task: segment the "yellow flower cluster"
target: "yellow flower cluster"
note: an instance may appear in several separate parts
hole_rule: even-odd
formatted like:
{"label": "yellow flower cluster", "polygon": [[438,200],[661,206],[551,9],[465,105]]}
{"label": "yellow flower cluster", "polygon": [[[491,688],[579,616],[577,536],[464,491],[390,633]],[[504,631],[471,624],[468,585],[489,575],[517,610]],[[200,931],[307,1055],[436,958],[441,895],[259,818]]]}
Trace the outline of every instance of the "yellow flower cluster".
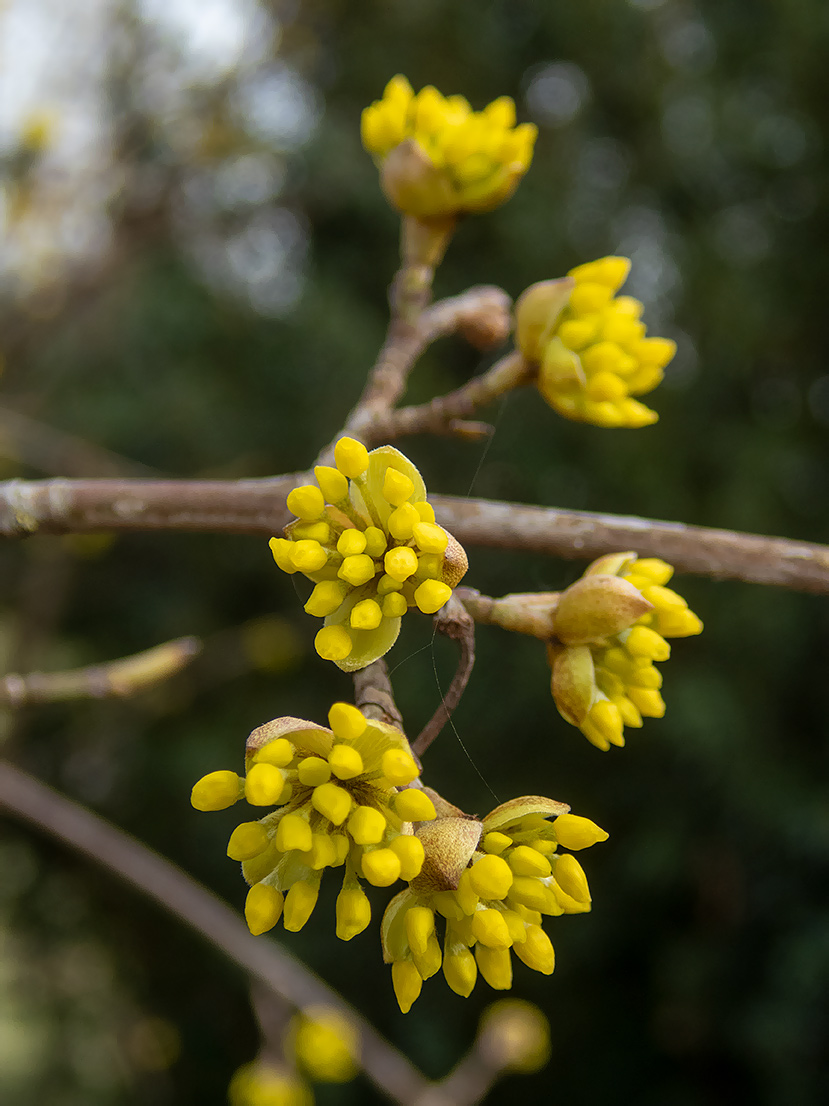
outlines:
{"label": "yellow flower cluster", "polygon": [[[659,337],[646,337],[646,327],[640,318],[644,306],[633,297],[615,295],[629,274],[630,261],[622,257],[607,257],[581,265],[568,273],[569,282],[544,282],[527,290],[516,305],[519,348],[527,359],[538,363],[538,388],[543,397],[561,416],[605,427],[637,428],[657,422],[658,414],[634,398],[650,392],[662,381],[664,368],[677,351],[674,341]],[[551,305],[545,323],[539,321],[547,302]],[[563,301],[561,288],[569,284],[569,296]],[[532,334],[532,341],[522,340],[523,334]]]}
{"label": "yellow flower cluster", "polygon": [[310,1006],[302,1009],[290,1023],[287,1046],[306,1075],[314,1081],[339,1083],[353,1079],[357,1073],[357,1058],[359,1054],[359,1035],[353,1023],[334,1008],[326,1006]]}
{"label": "yellow flower cluster", "polygon": [[[608,835],[590,820],[570,814],[567,805],[533,795],[502,804],[480,822],[459,814],[440,817],[417,831],[427,853],[422,872],[388,906],[382,924],[384,959],[392,964],[393,985],[401,1010],[407,1013],[418,996],[424,981],[441,969],[450,989],[467,998],[472,992],[479,972],[493,989],[509,989],[512,984],[511,949],[528,967],[548,975],[554,968],[554,948],[541,926],[542,916],[590,911],[591,898],[585,874],[573,854],[558,852],[560,846],[574,851],[606,839]],[[446,919],[442,952],[436,931],[436,915]]]}
{"label": "yellow flower cluster", "polygon": [[359,883],[360,876],[375,886],[389,886],[399,878],[410,880],[419,875],[424,859],[424,846],[413,833],[412,823],[435,819],[435,807],[426,792],[413,785],[420,775],[403,734],[393,727],[366,718],[355,706],[336,702],[329,712],[330,729],[297,718],[281,717],[253,731],[247,741],[245,778],[231,771],[216,771],[202,778],[193,788],[191,802],[199,810],[225,809],[243,797],[255,807],[278,807],[257,821],[244,822],[233,831],[227,849],[230,858],[242,862],[243,873],[250,887],[244,912],[251,932],[258,935],[272,928],[282,915],[286,930],[299,931],[315,909],[323,869],[344,866],[343,884],[336,905],[338,937],[348,941],[370,923],[370,903]]}
{"label": "yellow flower cluster", "polygon": [[363,145],[381,165],[383,189],[391,203],[404,214],[426,218],[492,210],[511,196],[531,163],[537,130],[534,124],[515,125],[515,105],[510,97],[500,97],[480,112],[473,111],[464,96],[445,96],[429,85],[416,94],[403,76],[396,76],[388,84],[381,99],[363,110],[361,128]]}
{"label": "yellow flower cluster", "polygon": [[228,1100],[231,1106],[313,1106],[314,1098],[310,1088],[296,1076],[284,1068],[258,1061],[254,1061],[240,1067],[234,1074],[228,1089]]}
{"label": "yellow flower cluster", "polygon": [[271,538],[270,547],[278,567],[289,573],[301,572],[316,584],[304,610],[326,621],[316,636],[315,647],[320,656],[335,663],[346,672],[361,669],[381,657],[391,648],[399,633],[402,616],[411,606],[431,615],[443,607],[468,567],[464,549],[436,521],[419,470],[401,453],[389,445],[369,452],[360,442],[344,436],[335,447],[336,467],[320,466],[314,469],[317,483],[295,488],[287,498],[288,508],[299,518],[285,528],[286,538]]}
{"label": "yellow flower cluster", "polygon": [[552,670],[552,693],[563,718],[579,727],[588,740],[604,751],[624,744],[624,726],[641,727],[643,717],[663,717],[666,707],[661,694],[662,676],[653,663],[669,659],[671,648],[666,638],[691,636],[702,632],[703,624],[681,596],[665,586],[673,574],[673,567],[658,558],[639,558],[633,553],[619,553],[601,558],[589,566],[583,577],[561,595],[554,617],[555,638],[547,647]]}

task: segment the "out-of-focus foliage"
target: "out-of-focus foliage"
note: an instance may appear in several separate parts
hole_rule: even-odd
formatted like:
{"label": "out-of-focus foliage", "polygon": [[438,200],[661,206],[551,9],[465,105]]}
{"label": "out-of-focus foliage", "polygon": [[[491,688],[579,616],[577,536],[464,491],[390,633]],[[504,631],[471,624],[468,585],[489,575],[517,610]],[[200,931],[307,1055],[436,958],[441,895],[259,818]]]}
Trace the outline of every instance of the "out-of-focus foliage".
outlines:
{"label": "out-of-focus foliage", "polygon": [[[827,541],[829,379],[823,354],[829,10],[821,0],[583,0],[578,5],[498,0],[375,0],[359,7],[326,0],[94,0],[13,0],[0,13],[5,94],[0,105],[7,247],[2,264],[2,475],[98,475],[105,459],[21,430],[3,411],[17,412],[161,473],[201,477],[260,476],[304,467],[341,424],[383,336],[385,289],[395,264],[397,225],[359,141],[359,114],[396,71],[482,105],[505,93],[540,130],[533,167],[508,205],[461,225],[436,282],[438,295],[490,280],[513,294],[605,253],[634,259],[627,291],[645,301],[648,327],[680,345],[659,395],[660,424],[634,433],[564,423],[529,391],[504,401],[489,448],[416,439],[405,446],[433,490],[666,518]],[[827,739],[823,691],[828,623],[826,600],[760,587],[683,578],[680,588],[707,626],[703,637],[677,645],[665,683],[668,712],[606,755],[573,738],[553,709],[543,649],[532,641],[482,629],[474,680],[450,727],[427,757],[426,779],[471,813],[532,789],[567,801],[612,833],[589,861],[594,913],[549,924],[559,963],[549,980],[519,969],[514,989],[549,1015],[557,1099],[679,1106],[741,1102],[810,1106],[829,1098],[825,1043],[829,986]],[[234,816],[205,818],[187,806],[193,780],[241,752],[249,729],[281,713],[321,720],[330,701],[350,696],[350,680],[313,656],[312,628],[263,541],[247,537],[148,534],[103,541],[39,537],[2,547],[1,640],[9,671],[63,667],[116,657],[180,634],[204,634],[205,653],[183,676],[135,701],[28,709],[3,720],[7,754],[166,853],[242,908],[244,883],[220,847]],[[0,974],[0,1099],[16,1106],[218,1105],[233,1071],[254,1055],[256,1038],[242,975],[170,918],[54,844],[4,820],[0,844],[3,956]],[[464,1001],[436,984],[406,1018],[398,1014],[374,929],[344,946],[334,940],[326,897],[291,947],[389,1032],[430,1075],[442,1075],[471,1042],[487,989]],[[392,658],[400,707],[413,736],[430,715],[453,671],[452,645],[406,625]],[[579,576],[580,564],[471,549],[469,583],[491,593],[559,588]],[[410,383],[416,400],[458,385],[481,363],[458,339],[431,350]],[[549,1074],[502,1083],[490,1101],[547,1100]],[[319,1102],[373,1103],[375,1092],[363,1080],[318,1090]]]}

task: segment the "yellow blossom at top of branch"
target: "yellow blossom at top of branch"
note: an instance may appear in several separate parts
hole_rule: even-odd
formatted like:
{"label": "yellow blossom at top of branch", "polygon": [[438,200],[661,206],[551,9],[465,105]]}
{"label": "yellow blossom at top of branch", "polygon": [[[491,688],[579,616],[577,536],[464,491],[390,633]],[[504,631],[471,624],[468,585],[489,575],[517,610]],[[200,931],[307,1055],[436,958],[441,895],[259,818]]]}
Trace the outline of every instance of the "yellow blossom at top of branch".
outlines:
{"label": "yellow blossom at top of branch", "polygon": [[401,453],[389,445],[369,452],[360,442],[344,436],[335,446],[335,467],[318,466],[315,470],[316,483],[296,488],[288,495],[287,506],[299,518],[285,528],[286,538],[271,538],[270,546],[277,566],[289,573],[301,572],[316,584],[304,610],[326,620],[314,643],[318,654],[348,672],[361,669],[387,653],[399,634],[402,616],[411,606],[432,615],[443,607],[468,568],[464,550],[452,536],[435,522],[434,511],[426,500],[426,489],[418,469]]}
{"label": "yellow blossom at top of branch", "polygon": [[[575,857],[558,849],[579,850],[606,839],[608,834],[588,819],[570,814],[568,805],[538,796],[528,796],[503,803],[480,822],[451,807],[448,814],[437,801],[438,819],[416,830],[426,852],[421,873],[387,906],[382,925],[384,959],[392,964],[392,982],[401,1010],[407,1013],[420,993],[423,982],[441,969],[451,990],[468,998],[480,973],[492,988],[504,991],[512,986],[511,951],[531,969],[551,975],[555,960],[552,944],[541,926],[542,916],[590,911],[591,898],[585,874]],[[439,916],[446,922],[442,950],[435,926]]]}
{"label": "yellow blossom at top of branch", "polygon": [[702,623],[679,594],[665,586],[673,574],[673,567],[658,558],[639,558],[633,553],[610,554],[592,563],[580,579],[559,596],[553,615],[553,639],[548,645],[554,699],[561,715],[601,750],[624,745],[624,726],[641,727],[643,717],[663,717],[666,708],[660,692],[662,677],[653,662],[668,660],[671,650],[666,638],[693,636],[703,631]]}
{"label": "yellow blossom at top of branch", "polygon": [[304,926],[316,905],[322,873],[327,868],[344,867],[343,886],[337,901],[337,935],[346,941],[367,927],[371,908],[358,878],[385,888],[400,878],[410,880],[420,872],[424,857],[423,845],[413,833],[412,823],[433,820],[436,812],[431,798],[415,784],[420,774],[403,733],[391,726],[366,718],[354,705],[336,702],[329,713],[330,728],[292,717],[278,718],[253,731],[247,740],[245,777],[228,770],[210,773],[195,784],[190,801],[199,810],[223,810],[244,797],[251,806],[276,808],[257,820],[244,822],[232,832],[227,849],[230,858],[242,862],[243,875],[251,887],[244,910],[250,931],[257,935],[272,929],[283,915],[285,929],[296,932]]}
{"label": "yellow blossom at top of branch", "polygon": [[561,416],[605,427],[639,428],[656,422],[659,415],[635,398],[651,391],[662,381],[665,367],[675,354],[676,346],[672,340],[646,336],[646,327],[640,318],[644,306],[634,297],[615,295],[627,277],[631,261],[622,257],[607,257],[575,267],[563,280],[543,282],[526,290],[516,304],[517,345],[526,359],[538,366],[537,385],[542,396]]}
{"label": "yellow blossom at top of branch", "polygon": [[363,144],[381,166],[381,184],[389,202],[404,214],[425,218],[489,211],[510,197],[531,163],[537,128],[532,124],[515,125],[515,103],[508,97],[497,98],[482,111],[474,112],[465,98],[457,95],[446,97],[429,85],[416,94],[405,77],[395,76],[387,85],[382,99],[371,104],[362,114],[361,129]]}

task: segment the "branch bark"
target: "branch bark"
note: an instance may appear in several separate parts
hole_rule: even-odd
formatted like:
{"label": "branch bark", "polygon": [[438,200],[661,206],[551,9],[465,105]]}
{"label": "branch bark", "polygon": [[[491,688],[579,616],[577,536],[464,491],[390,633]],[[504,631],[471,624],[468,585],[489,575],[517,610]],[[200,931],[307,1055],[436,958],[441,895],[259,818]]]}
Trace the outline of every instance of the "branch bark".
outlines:
{"label": "branch bark", "polygon": [[201,935],[253,977],[297,1007],[319,1004],[337,1007],[356,1025],[361,1037],[361,1062],[365,1071],[380,1090],[402,1106],[422,1099],[432,1086],[404,1056],[383,1039],[361,1015],[300,962],[271,940],[252,936],[236,912],[184,872],[118,828],[4,761],[0,761],[0,808],[78,850],[138,889]]}
{"label": "branch bark", "polygon": [[[606,553],[630,549],[642,556],[659,556],[673,564],[679,572],[783,587],[829,595],[829,546],[635,517],[572,511],[471,498],[432,496],[437,518],[464,545],[537,551],[568,559],[593,559]],[[74,480],[10,481],[0,483],[0,536],[19,537],[35,533],[61,534],[78,532],[166,530],[274,535],[290,519],[284,502],[289,490],[311,478],[305,472],[259,480],[225,481]]]}
{"label": "branch bark", "polygon": [[185,637],[156,646],[136,654],[107,663],[73,670],[47,673],[35,672],[24,675],[11,673],[0,679],[0,702],[16,707],[26,704],[73,700],[87,698],[128,697],[172,676],[188,664],[202,650],[201,642],[195,637]]}

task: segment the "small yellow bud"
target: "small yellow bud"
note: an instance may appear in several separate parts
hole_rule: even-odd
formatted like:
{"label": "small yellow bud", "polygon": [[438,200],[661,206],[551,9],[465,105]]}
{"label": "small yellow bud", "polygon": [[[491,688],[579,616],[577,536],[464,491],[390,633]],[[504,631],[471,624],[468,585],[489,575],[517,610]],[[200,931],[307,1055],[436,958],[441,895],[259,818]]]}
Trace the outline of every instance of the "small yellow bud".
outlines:
{"label": "small yellow bud", "polygon": [[453,593],[450,586],[440,581],[434,580],[426,580],[415,590],[414,599],[419,609],[426,614],[434,614],[443,607]]}
{"label": "small yellow bud", "polygon": [[307,853],[313,846],[312,833],[309,822],[298,813],[287,813],[279,820],[276,836],[276,848],[281,852],[288,852],[294,850]]}
{"label": "small yellow bud", "polygon": [[281,916],[283,905],[283,895],[271,886],[261,883],[256,883],[250,890],[246,898],[245,909],[245,918],[251,934],[260,935],[274,927]]}
{"label": "small yellow bud", "polygon": [[506,835],[499,832],[492,831],[486,834],[481,843],[481,847],[486,853],[499,855],[512,845],[512,839]]}
{"label": "small yellow bud", "polygon": [[445,954],[443,965],[443,972],[447,983],[452,990],[463,997],[469,997],[473,990],[477,979],[477,965],[474,956],[468,948],[462,946],[458,946]]}
{"label": "small yellow bud", "polygon": [[343,437],[335,444],[335,461],[337,468],[346,477],[354,479],[361,477],[368,467],[368,451],[363,444],[349,437]]}
{"label": "small yellow bud", "polygon": [[203,777],[193,787],[191,793],[191,803],[194,808],[203,811],[213,811],[227,808],[235,804],[242,795],[243,785],[238,775],[231,771],[215,771]]}
{"label": "small yellow bud", "polygon": [[505,919],[499,910],[486,908],[477,910],[472,916],[471,927],[473,935],[481,944],[493,949],[508,949],[513,943]]}
{"label": "small yellow bud", "polygon": [[551,866],[546,857],[531,847],[522,845],[517,847],[509,856],[509,866],[513,873],[518,876],[534,877],[543,879],[549,877],[551,873]]}
{"label": "small yellow bud", "polygon": [[401,867],[400,859],[391,848],[383,848],[364,853],[362,860],[362,869],[364,877],[374,886],[383,887],[389,886],[400,877]]}
{"label": "small yellow bud", "polygon": [[530,910],[545,912],[548,901],[545,886],[534,877],[516,876],[511,889],[509,897],[510,901],[520,904]]}
{"label": "small yellow bud", "polygon": [[503,900],[508,893],[513,882],[513,873],[510,866],[502,857],[495,855],[487,855],[474,863],[471,869],[469,877],[470,883],[475,892],[484,900]]}
{"label": "small yellow bud", "polygon": [[269,547],[271,551],[275,562],[280,569],[286,573],[293,574],[298,570],[293,561],[292,556],[293,543],[287,539],[283,538],[272,537],[269,542]]}
{"label": "small yellow bud", "polygon": [[377,583],[377,591],[378,597],[384,597],[389,594],[401,591],[403,587],[403,581],[397,580],[386,573],[380,577]]}
{"label": "small yellow bud", "polygon": [[413,504],[423,522],[434,524],[435,522],[435,513],[433,508],[427,501],[420,501]]}
{"label": "small yellow bud", "polygon": [[534,970],[546,975],[552,974],[555,966],[555,953],[549,937],[539,925],[529,925],[527,928],[525,941],[514,946],[516,955],[529,967]]}
{"label": "small yellow bud", "polygon": [[374,599],[368,598],[356,604],[352,609],[350,617],[350,624],[352,628],[364,630],[374,630],[380,625],[383,615],[382,608]]}
{"label": "small yellow bud", "polygon": [[418,956],[425,956],[429,940],[435,929],[434,913],[430,908],[423,906],[414,906],[405,913],[405,926],[407,939],[412,952]]}
{"label": "small yellow bud", "polygon": [[348,482],[346,477],[335,468],[327,466],[316,466],[314,472],[323,496],[326,501],[333,504],[339,503],[348,496]]}
{"label": "small yellow bud", "polygon": [[328,580],[317,583],[304,607],[306,612],[317,617],[326,617],[336,611],[342,605],[347,589],[346,585],[340,581]]}
{"label": "small yellow bud", "polygon": [[415,573],[418,567],[417,555],[414,550],[408,547],[397,547],[386,553],[384,559],[384,566],[386,574],[396,581],[402,583]]}
{"label": "small yellow bud", "polygon": [[305,539],[300,541],[293,543],[292,558],[295,567],[302,572],[306,573],[319,571],[327,563],[328,555],[325,549],[315,540]]}
{"label": "small yellow bud", "polygon": [[327,761],[318,756],[309,756],[300,761],[297,767],[297,776],[301,784],[310,787],[316,787],[329,781],[331,776],[331,769]]}
{"label": "small yellow bud", "polygon": [[643,716],[660,718],[664,716],[666,708],[663,698],[658,690],[630,687],[628,691],[628,697]]}
{"label": "small yellow bud", "polygon": [[420,550],[424,553],[442,555],[446,550],[448,543],[448,535],[441,527],[427,522],[418,522],[413,529],[413,536]]}
{"label": "small yellow bud", "polygon": [[603,698],[595,703],[591,708],[588,715],[588,720],[608,743],[620,746],[624,745],[623,728],[623,723],[619,709],[615,704]]}
{"label": "small yellow bud", "polygon": [[413,504],[405,503],[398,507],[390,515],[387,524],[388,531],[397,541],[407,541],[413,537],[414,526],[421,523],[420,516]]}
{"label": "small yellow bud", "polygon": [[512,985],[512,966],[509,948],[491,948],[479,942],[475,947],[475,957],[481,973],[489,986],[496,990],[509,990]]}
{"label": "small yellow bud", "polygon": [[347,941],[365,930],[370,922],[371,916],[370,902],[361,887],[344,888],[338,896],[336,904],[336,934],[339,939]]}
{"label": "small yellow bud", "polygon": [[289,890],[285,899],[283,924],[286,930],[293,932],[301,930],[308,920],[315,907],[318,896],[318,887],[304,881],[298,881]]}
{"label": "small yellow bud", "polygon": [[374,577],[376,570],[373,560],[366,554],[359,554],[346,557],[343,561],[338,571],[338,576],[356,588],[366,583]]}
{"label": "small yellow bud", "polygon": [[348,632],[344,627],[337,625],[322,627],[315,637],[315,649],[319,656],[324,659],[334,661],[344,660],[353,650],[353,642]]}
{"label": "small yellow bud", "polygon": [[589,888],[585,874],[577,859],[569,854],[563,854],[557,858],[553,873],[556,881],[565,893],[580,903],[590,903],[591,899]]}
{"label": "small yellow bud", "polygon": [[348,557],[358,555],[364,553],[366,548],[367,540],[364,532],[354,528],[347,528],[340,536],[337,542],[337,551],[344,557]]}
{"label": "small yellow bud", "polygon": [[325,502],[322,492],[317,486],[308,484],[294,489],[287,495],[287,507],[295,516],[305,521],[314,521],[322,515],[325,509]]}
{"label": "small yellow bud", "polygon": [[422,978],[415,964],[410,960],[405,960],[392,963],[392,978],[395,994],[400,1008],[403,1013],[408,1013],[420,993],[422,986]]}
{"label": "small yellow bud", "polygon": [[403,749],[388,749],[382,754],[381,765],[382,776],[393,786],[404,787],[418,777],[419,771],[413,757]]}
{"label": "small yellow bud", "polygon": [[336,826],[343,825],[352,808],[352,799],[348,792],[333,782],[326,782],[314,789],[311,798],[311,802],[315,809]]}
{"label": "small yellow bud", "polygon": [[382,603],[381,608],[383,616],[389,618],[396,618],[401,617],[408,611],[408,605],[405,598],[401,593],[393,592],[384,597]]}
{"label": "small yellow bud", "polygon": [[389,466],[385,471],[382,493],[384,498],[394,507],[398,507],[410,499],[414,491],[414,485],[410,478],[403,473]]}
{"label": "small yellow bud", "polygon": [[290,763],[294,756],[294,746],[285,738],[277,738],[258,749],[255,754],[255,762],[271,764],[281,768],[287,767]]}
{"label": "small yellow bud", "polygon": [[557,841],[565,848],[577,851],[608,839],[608,834],[596,824],[589,819],[568,813],[558,816],[553,826]]}
{"label": "small yellow bud", "polygon": [[423,844],[415,835],[400,835],[391,842],[390,847],[400,859],[400,878],[407,881],[415,879],[421,872],[425,858],[425,850]]}
{"label": "small yellow bud", "polygon": [[435,819],[436,811],[431,799],[420,789],[407,788],[395,794],[393,801],[393,806],[399,817],[405,821],[427,821]]}
{"label": "small yellow bud", "polygon": [[258,822],[247,822],[239,825],[232,833],[228,843],[227,854],[229,858],[241,862],[262,854],[269,844],[269,836],[266,829]]}
{"label": "small yellow bud", "polygon": [[365,552],[370,556],[374,558],[380,558],[385,554],[387,547],[387,540],[385,535],[382,530],[377,527],[369,526],[364,532],[366,540]]}
{"label": "small yellow bud", "polygon": [[309,861],[310,867],[317,871],[327,867],[333,867],[337,865],[338,858],[334,841],[328,833],[313,833]]}
{"label": "small yellow bud", "polygon": [[285,777],[281,769],[269,763],[257,762],[252,765],[247,774],[245,782],[245,796],[248,802],[252,805],[262,806],[275,805],[278,801],[284,787]]}
{"label": "small yellow bud", "polygon": [[380,811],[374,808],[361,805],[354,810],[348,820],[348,831],[355,843],[359,845],[372,845],[377,844],[382,840],[387,828],[386,819]]}
{"label": "small yellow bud", "polygon": [[367,723],[365,718],[358,708],[348,703],[339,702],[332,705],[328,714],[329,725],[338,739],[342,741],[352,741],[358,738],[364,733]]}
{"label": "small yellow bud", "polygon": [[665,661],[670,657],[671,647],[659,634],[645,626],[635,625],[625,639],[625,646],[629,653],[636,657],[645,657],[658,661]]}
{"label": "small yellow bud", "polygon": [[348,744],[335,744],[329,754],[328,762],[333,773],[340,780],[352,779],[364,772],[363,760],[359,752]]}

